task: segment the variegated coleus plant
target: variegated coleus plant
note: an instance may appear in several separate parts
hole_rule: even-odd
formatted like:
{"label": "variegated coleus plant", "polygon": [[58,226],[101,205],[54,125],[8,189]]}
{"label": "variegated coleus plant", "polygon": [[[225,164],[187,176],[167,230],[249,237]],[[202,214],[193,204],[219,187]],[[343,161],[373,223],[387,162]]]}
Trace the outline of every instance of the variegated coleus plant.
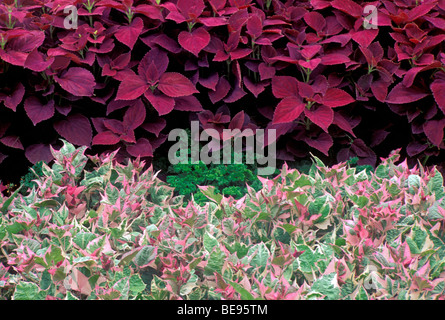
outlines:
{"label": "variegated coleus plant", "polygon": [[37,187],[24,196],[17,192],[0,200],[0,297],[6,299],[313,299],[443,299],[445,295],[445,194],[442,175],[435,169],[427,170],[422,167],[409,168],[405,162],[397,164],[400,153],[394,152],[371,173],[359,172],[343,163],[327,168],[316,156],[309,174],[303,174],[284,166],[275,179],[261,179],[264,187],[258,192],[249,187],[247,195],[238,200],[217,194],[211,187],[200,187],[210,201],[201,207],[192,200],[183,207],[182,197],[174,196],[174,190],[156,177],[155,173],[138,159],[125,165],[114,162],[115,153],[100,157],[84,155],[85,148],[76,149],[66,141],[61,150],[51,150],[56,161],[52,167],[44,166],[45,176],[36,181]]}

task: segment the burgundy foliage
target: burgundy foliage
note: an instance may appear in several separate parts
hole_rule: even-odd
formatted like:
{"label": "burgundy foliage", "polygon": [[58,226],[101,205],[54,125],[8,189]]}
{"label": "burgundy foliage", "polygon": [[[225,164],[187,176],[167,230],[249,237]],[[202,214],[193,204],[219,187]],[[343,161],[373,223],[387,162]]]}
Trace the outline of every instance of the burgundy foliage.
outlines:
{"label": "burgundy foliage", "polygon": [[[399,147],[409,159],[437,157],[436,164],[443,160],[445,117],[445,55],[442,50],[445,39],[445,0],[423,0],[376,1],[379,28],[366,30],[367,14],[364,9],[368,2],[345,0],[326,1],[230,0],[97,0],[6,0],[0,6],[0,163],[12,154],[25,156],[31,163],[50,159],[49,147],[58,144],[61,137],[76,145],[86,146],[94,153],[119,149],[119,157],[152,157],[157,149],[162,150],[168,131],[173,128],[189,126],[189,119],[199,119],[203,127],[211,125],[221,129],[229,124],[237,128],[258,128],[277,129],[279,160],[295,160],[314,152],[332,161],[343,161],[356,156],[361,164],[375,165],[378,158]],[[63,28],[67,15],[62,9],[68,5],[76,5],[79,14],[77,30]]]}

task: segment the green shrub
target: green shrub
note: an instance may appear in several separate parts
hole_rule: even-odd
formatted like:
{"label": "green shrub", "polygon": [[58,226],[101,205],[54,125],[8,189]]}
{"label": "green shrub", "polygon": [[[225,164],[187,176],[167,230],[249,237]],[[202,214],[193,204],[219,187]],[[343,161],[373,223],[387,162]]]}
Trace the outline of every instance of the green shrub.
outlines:
{"label": "green shrub", "polygon": [[37,185],[33,180],[43,177],[43,173],[42,168],[44,161],[40,161],[35,164],[30,168],[28,169],[28,173],[25,175],[20,179],[21,193],[24,194],[30,189],[34,188],[32,187],[37,187]]}
{"label": "green shrub", "polygon": [[[222,164],[222,158],[220,159],[221,164],[212,164],[206,165],[201,161],[197,164],[188,163],[186,164],[164,165],[167,161],[163,158],[164,163],[163,166],[166,170],[167,176],[166,180],[168,184],[175,188],[175,192],[179,195],[183,195],[185,200],[190,200],[192,196],[198,204],[203,205],[207,200],[199,190],[197,186],[214,186],[216,193],[234,197],[235,199],[239,199],[247,193],[246,183],[257,191],[261,188],[261,184],[257,177],[257,166],[254,164],[246,164],[246,158],[244,152],[242,155],[242,160],[240,164],[234,164],[234,156],[233,146],[231,151],[232,159],[231,164]],[[190,146],[188,149],[188,159],[190,159],[191,151]],[[190,138],[190,129],[186,129],[189,140]],[[200,145],[200,152],[203,146]],[[280,171],[276,169],[276,174]]]}

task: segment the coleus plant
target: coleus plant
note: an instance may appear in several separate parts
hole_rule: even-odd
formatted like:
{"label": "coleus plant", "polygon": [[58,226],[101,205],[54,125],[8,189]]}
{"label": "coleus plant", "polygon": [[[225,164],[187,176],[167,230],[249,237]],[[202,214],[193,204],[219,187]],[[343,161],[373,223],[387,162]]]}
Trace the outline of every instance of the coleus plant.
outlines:
{"label": "coleus plant", "polygon": [[[399,146],[412,161],[419,157],[427,164],[432,155],[440,162],[443,152],[443,91],[445,80],[443,45],[444,1],[425,0],[381,1],[375,4],[377,20],[371,22],[365,9],[369,2],[348,0],[283,2],[275,1],[169,0],[165,1],[59,0],[38,1],[8,0],[0,3],[0,115],[7,130],[0,142],[0,161],[21,151],[31,163],[51,160],[50,146],[55,146],[61,137],[79,146],[89,146],[92,153],[119,149],[118,158],[141,156],[148,159],[165,143],[167,130],[184,125],[176,119],[185,119],[199,112],[215,112],[225,103],[234,116],[242,111],[252,126],[278,130],[278,159],[290,161],[316,151],[326,161],[345,161],[351,157],[359,157],[359,163],[375,165],[379,157]],[[77,28],[66,28],[68,16],[63,10],[68,4],[77,7]],[[16,137],[13,143],[5,137]],[[137,111],[135,119],[129,115]]]}
{"label": "coleus plant", "polygon": [[263,185],[258,192],[248,186],[248,193],[238,200],[215,193],[214,187],[199,186],[208,201],[201,207],[192,200],[183,205],[182,196],[174,197],[172,188],[157,178],[157,174],[138,160],[120,164],[115,158],[117,152],[100,156],[85,156],[86,147],[76,148],[65,140],[60,150],[50,149],[55,160],[53,166],[42,165],[43,176],[35,180],[35,186],[0,199],[0,244],[0,296],[5,299],[127,300],[132,299],[245,299],[287,300],[302,299],[361,300],[380,299],[443,299],[445,295],[444,281],[445,269],[445,210],[443,178],[437,169],[409,168],[406,161],[400,162],[399,150],[394,152],[373,171],[357,171],[344,162],[328,168],[315,156],[308,175],[284,166],[276,177],[271,179],[259,178]]}

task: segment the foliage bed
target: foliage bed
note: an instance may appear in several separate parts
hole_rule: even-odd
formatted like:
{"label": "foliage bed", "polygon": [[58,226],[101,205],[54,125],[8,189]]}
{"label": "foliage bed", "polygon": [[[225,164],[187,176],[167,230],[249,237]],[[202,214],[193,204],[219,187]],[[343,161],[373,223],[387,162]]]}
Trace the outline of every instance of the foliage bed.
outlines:
{"label": "foliage bed", "polygon": [[156,173],[137,159],[124,165],[113,160],[115,153],[100,157],[84,155],[85,147],[76,148],[66,141],[60,150],[51,149],[56,162],[52,166],[42,165],[43,177],[35,180],[37,187],[0,198],[0,296],[4,299],[283,299],[443,299],[445,295],[445,194],[442,177],[437,169],[426,170],[421,166],[409,168],[405,161],[400,163],[398,151],[393,153],[378,166],[375,171],[357,170],[344,163],[328,168],[315,156],[308,175],[284,166],[274,179],[259,178],[263,186],[258,192],[247,185],[248,193],[239,200],[214,193],[214,187],[199,187],[209,201],[202,207],[191,200],[184,208],[181,195],[174,197],[172,188],[157,178]]}

